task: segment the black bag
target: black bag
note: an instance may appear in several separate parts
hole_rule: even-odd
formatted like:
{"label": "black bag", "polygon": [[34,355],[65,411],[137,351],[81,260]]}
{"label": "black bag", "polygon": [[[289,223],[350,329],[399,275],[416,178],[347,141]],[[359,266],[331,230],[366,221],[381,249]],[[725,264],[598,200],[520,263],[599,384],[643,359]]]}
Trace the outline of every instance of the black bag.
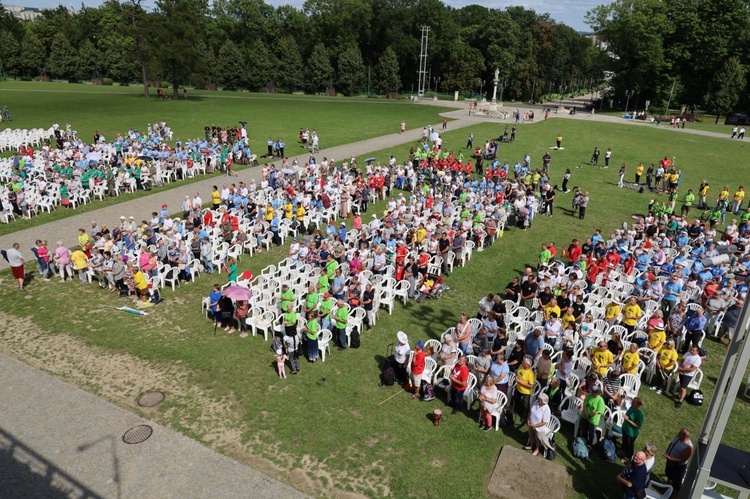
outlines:
{"label": "black bag", "polygon": [[500,427],[513,426],[513,413],[509,408],[505,408],[498,418],[498,426]]}
{"label": "black bag", "polygon": [[697,389],[693,389],[685,399],[690,405],[698,406],[702,406],[704,401],[704,396],[702,391]]}
{"label": "black bag", "polygon": [[551,435],[548,440],[550,445],[545,451],[545,456],[547,460],[553,460],[556,458],[557,454],[557,448],[556,443],[554,439],[554,435]]}
{"label": "black bag", "polygon": [[351,332],[350,337],[350,347],[355,349],[360,347],[360,334],[358,328],[354,328]]}
{"label": "black bag", "polygon": [[388,366],[381,372],[381,386],[392,386],[395,384],[396,378],[394,367]]}
{"label": "black bag", "polygon": [[126,288],[119,290],[119,296],[122,297],[128,297],[130,293],[128,289]]}

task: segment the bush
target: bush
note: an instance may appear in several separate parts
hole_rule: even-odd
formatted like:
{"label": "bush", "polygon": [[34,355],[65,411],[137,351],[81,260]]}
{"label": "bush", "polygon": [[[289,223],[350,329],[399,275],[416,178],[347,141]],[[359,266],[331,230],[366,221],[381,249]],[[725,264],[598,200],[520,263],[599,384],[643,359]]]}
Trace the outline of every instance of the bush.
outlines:
{"label": "bush", "polygon": [[103,78],[102,81],[102,85],[111,86],[114,84],[114,83],[113,79],[109,78]]}
{"label": "bush", "polygon": [[170,83],[168,82],[162,81],[160,84],[160,88],[165,89],[166,89],[170,88]]}

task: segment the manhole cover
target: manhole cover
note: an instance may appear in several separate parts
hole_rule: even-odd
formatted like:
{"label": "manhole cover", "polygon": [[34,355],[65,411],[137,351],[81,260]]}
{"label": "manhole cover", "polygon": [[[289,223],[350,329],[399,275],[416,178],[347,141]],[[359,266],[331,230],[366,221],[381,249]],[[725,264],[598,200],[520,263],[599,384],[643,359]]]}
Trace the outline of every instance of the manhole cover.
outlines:
{"label": "manhole cover", "polygon": [[152,407],[157,405],[162,402],[165,398],[165,393],[158,391],[153,391],[145,394],[137,401],[138,405],[142,407]]}
{"label": "manhole cover", "polygon": [[138,425],[126,431],[122,438],[125,443],[130,444],[137,444],[141,443],[145,441],[152,435],[153,431],[152,427],[145,425]]}

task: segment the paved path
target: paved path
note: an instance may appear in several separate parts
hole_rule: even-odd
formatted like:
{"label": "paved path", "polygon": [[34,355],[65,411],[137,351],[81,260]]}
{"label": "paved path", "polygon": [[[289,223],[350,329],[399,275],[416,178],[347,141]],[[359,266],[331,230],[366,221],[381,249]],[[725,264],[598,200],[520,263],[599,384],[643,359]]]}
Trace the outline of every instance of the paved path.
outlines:
{"label": "paved path", "polygon": [[[210,195],[213,185],[221,186],[227,184],[254,179],[259,183],[261,175],[261,167],[241,170],[238,177],[227,177],[216,174],[187,186],[174,188],[166,191],[157,189],[151,195],[113,205],[55,222],[47,223],[0,237],[0,248],[5,249],[10,248],[14,242],[20,243],[22,252],[28,261],[33,261],[33,255],[30,249],[38,238],[48,240],[51,251],[55,248],[55,241],[61,240],[70,245],[76,244],[77,228],[89,229],[92,221],[96,220],[100,224],[106,224],[110,227],[118,223],[121,215],[134,216],[137,221],[150,220],[152,211],[160,211],[161,204],[167,203],[171,212],[178,212],[185,195],[199,192],[204,204],[210,201]],[[402,134],[391,134],[322,150],[316,157],[334,158],[338,161],[356,156],[362,161],[364,155],[383,149],[416,142],[421,138],[422,129],[414,129]],[[448,123],[449,131],[472,125],[483,120],[467,116]],[[309,153],[289,157],[291,161],[296,156],[301,164],[309,158]],[[0,258],[0,265],[6,267],[7,263]],[[296,145],[291,149],[301,151]],[[439,129],[441,125],[433,125],[435,129]],[[388,158],[377,158],[384,161]]]}
{"label": "paved path", "polygon": [[[306,497],[301,492],[216,452],[191,439],[145,419],[0,353],[0,442],[0,497],[95,497],[118,498],[162,497],[215,497],[219,498],[251,497],[298,498]],[[123,443],[122,436],[129,428],[145,423],[153,428],[153,435],[143,443],[134,445]]]}

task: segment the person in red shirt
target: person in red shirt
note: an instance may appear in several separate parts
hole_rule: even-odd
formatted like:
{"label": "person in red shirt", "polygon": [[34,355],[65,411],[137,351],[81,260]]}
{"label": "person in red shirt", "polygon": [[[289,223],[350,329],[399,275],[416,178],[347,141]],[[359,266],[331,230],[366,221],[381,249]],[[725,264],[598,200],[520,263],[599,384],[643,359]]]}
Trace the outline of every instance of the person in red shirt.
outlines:
{"label": "person in red shirt", "polygon": [[556,258],[557,254],[557,249],[556,249],[554,241],[550,241],[547,246],[547,248],[550,252],[551,256],[551,260],[552,259]]}
{"label": "person in red shirt", "polygon": [[598,262],[593,259],[589,264],[587,269],[587,273],[586,277],[589,284],[589,290],[593,287],[596,282],[598,275],[601,271]]}
{"label": "person in red shirt", "polygon": [[451,373],[449,379],[451,384],[450,393],[450,399],[448,405],[453,408],[452,413],[454,416],[460,412],[462,405],[464,393],[468,386],[468,381],[469,371],[466,365],[466,357],[462,355],[458,360]]}
{"label": "person in red shirt", "polygon": [[578,261],[578,260],[582,254],[582,249],[578,240],[574,239],[569,247],[567,251],[567,255],[570,263],[574,263]]}
{"label": "person in red shirt", "polygon": [[406,262],[405,261],[406,257],[408,253],[408,251],[403,241],[399,241],[397,245],[396,254],[396,262],[397,264]]}
{"label": "person in red shirt", "polygon": [[411,380],[414,392],[411,396],[412,400],[419,397],[421,382],[425,367],[425,363],[424,342],[420,340],[415,344],[415,352],[411,364]]}

